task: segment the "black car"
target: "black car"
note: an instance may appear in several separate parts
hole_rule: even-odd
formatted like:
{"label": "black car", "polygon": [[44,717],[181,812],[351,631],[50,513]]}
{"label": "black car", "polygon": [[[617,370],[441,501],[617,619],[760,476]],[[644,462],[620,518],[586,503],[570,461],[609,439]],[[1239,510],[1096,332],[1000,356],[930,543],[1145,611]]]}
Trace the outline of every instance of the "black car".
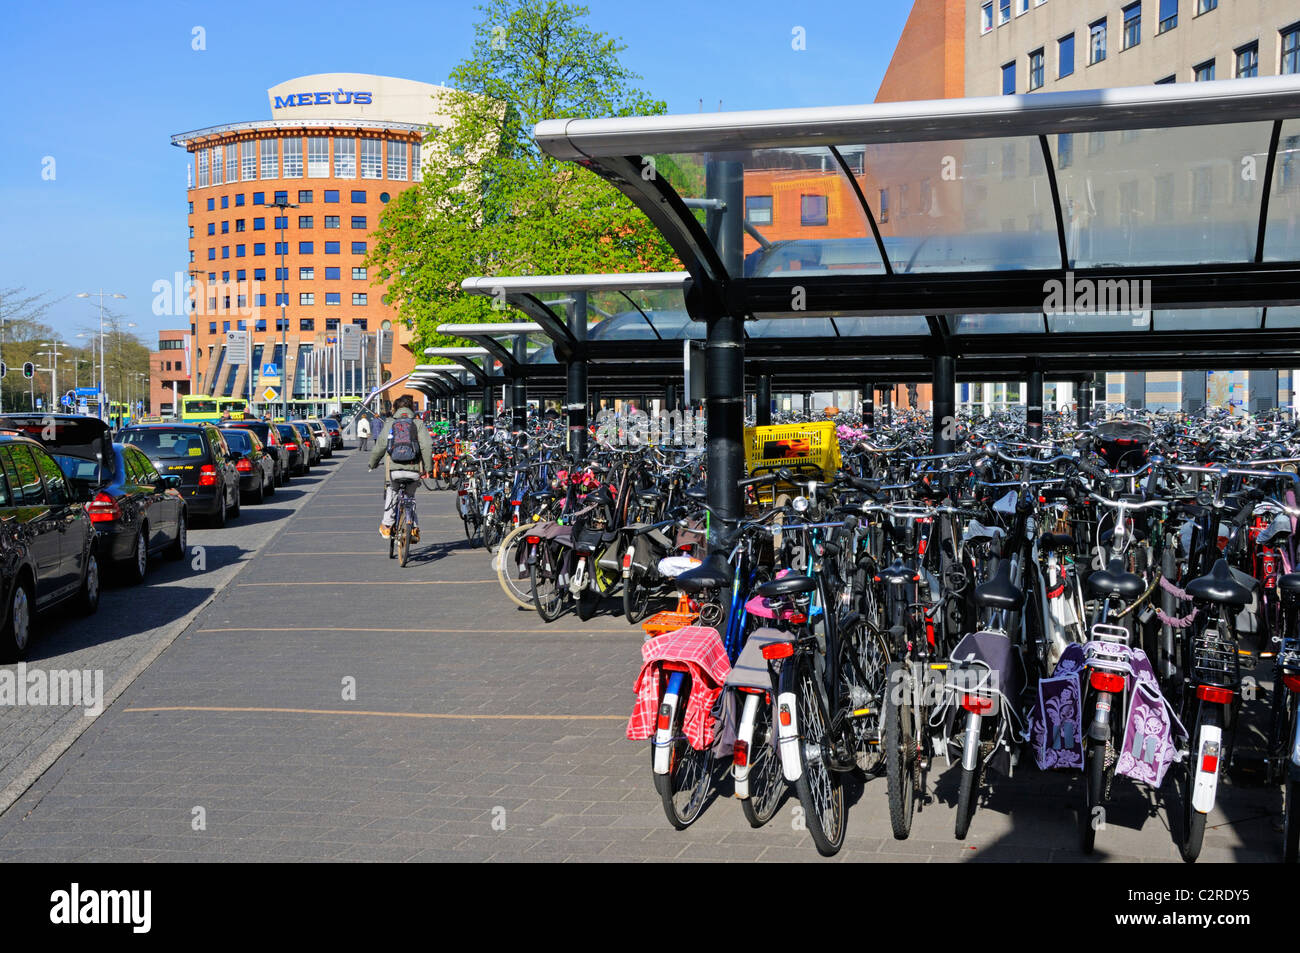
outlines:
{"label": "black car", "polygon": [[289,458],[290,454],[286,448],[278,426],[268,421],[246,420],[226,422],[218,425],[224,432],[230,428],[237,428],[251,431],[256,434],[264,449],[274,459],[274,485],[278,487],[288,484],[293,468]]}
{"label": "black car", "polygon": [[75,600],[82,612],[92,613],[98,608],[100,584],[96,533],[84,505],[76,499],[57,461],[38,443],[15,432],[0,434],[0,599],[0,619],[0,660],[24,659],[33,638],[35,613],[68,600]]}
{"label": "black car", "polygon": [[240,476],[220,430],[211,424],[151,424],[128,427],[121,434],[121,443],[139,448],[156,466],[159,473],[180,476],[180,492],[191,514],[210,517],[214,525],[220,527],[226,524],[228,516],[238,516],[240,504]]}
{"label": "black car", "polygon": [[241,428],[222,428],[222,434],[231,453],[240,476],[240,488],[245,500],[259,505],[266,496],[275,492],[275,461],[264,449],[259,438],[253,431]]}
{"label": "black car", "polygon": [[74,498],[85,506],[99,538],[97,550],[102,561],[116,565],[131,583],[141,582],[146,574],[150,557],[163,552],[177,559],[185,552],[187,514],[185,504],[179,493],[180,477],[160,475],[150,460],[137,448],[110,442],[108,425],[97,418],[72,415],[27,415],[0,416],[0,427],[11,427],[39,441],[53,456],[66,477]]}
{"label": "black car", "polygon": [[303,443],[303,437],[292,425],[285,423],[275,423],[288,456],[289,466],[289,473],[293,475],[302,475],[309,472],[310,466],[309,450]]}
{"label": "black car", "polygon": [[339,450],[344,450],[344,442],[342,434],[342,426],[339,420],[335,418],[322,418],[321,422],[324,426],[331,440],[332,449]]}

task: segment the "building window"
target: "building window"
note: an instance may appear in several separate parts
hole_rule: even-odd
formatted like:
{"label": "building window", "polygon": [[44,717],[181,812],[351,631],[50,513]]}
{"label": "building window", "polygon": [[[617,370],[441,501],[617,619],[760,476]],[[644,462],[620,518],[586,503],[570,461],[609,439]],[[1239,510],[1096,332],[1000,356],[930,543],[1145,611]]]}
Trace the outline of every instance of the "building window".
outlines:
{"label": "building window", "polygon": [[1089,57],[1089,66],[1104,61],[1106,57],[1106,44],[1107,22],[1104,18],[1089,25],[1090,40]]}
{"label": "building window", "polygon": [[981,9],[981,34],[989,32],[993,29],[993,5],[991,1],[984,4]]}
{"label": "building window", "polygon": [[304,318],[299,320],[299,327],[300,331],[314,331],[314,319],[310,318]]}
{"label": "building window", "polygon": [[188,228],[189,234],[189,238],[195,237],[194,225],[190,225]]}
{"label": "building window", "polygon": [[221,257],[224,259],[228,259],[230,256],[230,246],[222,246],[222,253]]}
{"label": "building window", "polygon": [[1193,67],[1194,81],[1213,81],[1215,78],[1215,60],[1210,60]]}
{"label": "building window", "polygon": [[195,261],[195,254],[194,250],[189,250],[189,262],[192,263]]}
{"label": "building window", "polygon": [[246,246],[243,244],[239,244],[235,245],[236,251],[235,253],[236,257],[245,257],[245,252]]}
{"label": "building window", "polygon": [[366,331],[368,323],[368,319],[361,318],[359,319],[353,319],[352,323],[356,326]]}
{"label": "building window", "polygon": [[352,293],[352,304],[355,306],[363,306],[367,304],[367,293]]}
{"label": "building window", "polygon": [[1207,13],[1217,8],[1218,4],[1218,0],[1196,0],[1197,4],[1197,16]]}
{"label": "building window", "polygon": [[240,163],[241,179],[246,181],[257,179],[256,141],[251,139],[240,142]]}
{"label": "building window", "polygon": [[367,248],[367,243],[364,241],[353,241],[351,244],[351,253],[355,255],[362,255],[366,254]]}
{"label": "building window", "polygon": [[340,293],[336,292],[326,292],[325,297],[325,303],[328,307],[332,305],[336,306],[341,304]]}
{"label": "building window", "polygon": [[326,331],[337,331],[340,323],[338,318],[334,317],[326,317]]}
{"label": "building window", "polygon": [[421,148],[420,143],[416,142],[411,144],[411,163],[412,181],[418,182],[422,181],[421,158]]}
{"label": "building window", "polygon": [[245,230],[246,220],[242,219],[236,219],[235,222],[235,232],[244,232]]}
{"label": "building window", "polygon": [[261,179],[271,179],[279,177],[278,150],[278,139],[261,139],[260,143],[261,167]]}
{"label": "building window", "polygon": [[341,280],[341,269],[337,266],[329,266],[325,268],[325,280]]}
{"label": "building window", "polygon": [[[276,306],[287,306],[289,297],[288,292],[276,292]],[[280,330],[278,326],[276,330]]]}
{"label": "building window", "polygon": [[[201,149],[196,153],[197,183],[198,187],[205,187],[209,185],[209,155],[207,149]],[[193,211],[192,206],[190,211]]]}
{"label": "building window", "polygon": [[324,227],[327,229],[337,229],[341,227],[341,217],[336,215],[332,216],[328,215],[324,217]]}
{"label": "building window", "polygon": [[265,243],[254,243],[254,256],[261,256],[265,255]]}
{"label": "building window", "polygon": [[367,269],[364,267],[352,267],[352,280],[367,280]]}
{"label": "building window", "polygon": [[1246,78],[1258,76],[1258,42],[1253,42],[1235,50],[1235,74],[1237,78]]}
{"label": "building window", "polygon": [[220,201],[220,207],[223,209],[227,209],[229,206],[229,196],[223,195]]}
{"label": "building window", "polygon": [[1068,168],[1072,165],[1073,147],[1073,134],[1060,134],[1058,137],[1058,169],[1064,169]]}
{"label": "building window", "polygon": [[275,329],[277,331],[288,331],[290,321],[286,318],[277,318]]}
{"label": "building window", "polygon": [[298,193],[298,204],[311,204],[313,201],[313,190],[300,190]]}
{"label": "building window", "polygon": [[300,295],[300,305],[314,305],[314,293],[310,292],[302,292]]}
{"label": "building window", "polygon": [[[217,330],[217,325],[215,321],[211,321],[213,322],[209,322],[209,334],[215,334]],[[212,305],[215,307],[215,300]]]}
{"label": "building window", "polygon": [[387,179],[392,180],[404,181],[408,179],[408,164],[407,143],[389,140],[387,144]]}
{"label": "building window", "polygon": [[[367,220],[366,216],[351,216],[351,228],[363,230],[367,228]],[[752,223],[755,220],[749,214],[748,199],[747,202],[747,217]],[[770,207],[768,221],[770,222]]]}
{"label": "building window", "polygon": [[319,178],[329,177],[330,168],[329,157],[329,138],[321,136],[314,136],[307,139],[307,171],[308,177]]}
{"label": "building window", "polygon": [[207,203],[206,207],[207,211],[215,211],[215,199],[210,197],[207,199]]}
{"label": "building window", "polygon": [[1008,22],[1011,17],[1011,0],[998,0],[999,4],[999,11],[998,22],[999,26]]}
{"label": "building window", "polygon": [[300,215],[298,219],[298,227],[301,229],[309,229],[314,227],[314,220],[313,216],[307,215]]}
{"label": "building window", "polygon": [[265,217],[257,217],[253,219],[253,230],[265,230]]}
{"label": "building window", "polygon": [[340,137],[335,139],[334,150],[334,170],[336,178],[356,178],[356,139],[349,137],[345,138]]}
{"label": "building window", "polygon": [[254,270],[254,280],[258,281],[262,281],[266,280],[266,268],[258,268]]}
{"label": "building window", "polygon": [[1029,54],[1029,64],[1028,87],[1030,91],[1041,88],[1044,84],[1044,50],[1041,48]]}
{"label": "building window", "polygon": [[229,220],[221,221],[221,234],[229,234]]}
{"label": "building window", "polygon": [[207,235],[216,235],[216,222],[209,222],[207,226]]}
{"label": "building window", "polygon": [[215,260],[216,256],[216,251],[215,247],[211,247],[207,249],[208,253],[208,260]]}
{"label": "building window", "polygon": [[276,230],[287,229],[288,225],[288,216],[276,216],[273,221],[273,226]]}
{"label": "building window", "polygon": [[[267,323],[265,319],[257,319],[255,323],[255,332],[265,332],[267,329]],[[259,297],[258,304],[261,306],[265,306],[265,294],[257,296]]]}
{"label": "building window", "polygon": [[1178,6],[1179,0],[1160,0],[1158,34],[1162,34],[1175,28],[1178,22]]}
{"label": "building window", "polygon": [[284,281],[288,279],[288,269],[284,267],[277,267],[275,270],[275,281]]}
{"label": "building window", "polygon": [[364,190],[352,190],[350,194],[350,201],[354,204],[363,204],[367,202],[366,193]]}
{"label": "building window", "polygon": [[325,254],[332,254],[336,255],[341,253],[341,243],[337,241],[327,241],[325,244]]}
{"label": "building window", "polygon": [[297,136],[283,139],[283,178],[298,178],[303,177],[302,139]]}
{"label": "building window", "polygon": [[1295,74],[1300,73],[1300,22],[1282,31],[1280,74]]}
{"label": "building window", "polygon": [[236,143],[230,143],[225,146],[226,183],[235,183],[238,179],[238,151]]}
{"label": "building window", "polygon": [[211,158],[211,184],[215,186],[223,184],[223,172],[222,151],[220,146],[211,148],[210,152]]}
{"label": "building window", "polygon": [[308,266],[306,267],[300,267],[299,280],[314,280],[314,267]]}
{"label": "building window", "polygon": [[[745,201],[745,215],[746,221],[753,225],[770,225],[773,220],[773,200],[771,196],[746,196]],[[354,218],[353,228],[365,228],[365,218],[361,217],[359,226]]]}
{"label": "building window", "polygon": [[256,206],[263,205],[265,204],[265,192],[253,192],[252,204]]}
{"label": "building window", "polygon": [[360,178],[365,179],[382,179],[382,140],[371,138],[362,138],[361,143],[360,168]]}
{"label": "building window", "polygon": [[235,201],[234,203],[235,207],[243,207],[245,204],[245,193],[239,193],[235,195]]}
{"label": "building window", "polygon": [[1002,95],[1013,95],[1016,91],[1016,70],[1014,61],[1006,64],[1001,67],[1002,81]]}
{"label": "building window", "polygon": [[314,243],[310,241],[300,241],[298,252],[300,254],[310,254],[314,253]]}
{"label": "building window", "polygon": [[289,246],[287,242],[275,242],[275,255],[287,255]]}
{"label": "building window", "polygon": [[1122,9],[1123,24],[1122,51],[1139,45],[1141,36],[1141,1]]}
{"label": "building window", "polygon": [[288,205],[288,191],[278,191],[274,193],[274,200],[273,204],[280,205]]}
{"label": "building window", "polygon": [[194,212],[194,205],[193,201],[188,201],[188,213],[192,215]]}
{"label": "building window", "polygon": [[828,200],[826,195],[801,195],[801,226],[823,226],[828,224]]}

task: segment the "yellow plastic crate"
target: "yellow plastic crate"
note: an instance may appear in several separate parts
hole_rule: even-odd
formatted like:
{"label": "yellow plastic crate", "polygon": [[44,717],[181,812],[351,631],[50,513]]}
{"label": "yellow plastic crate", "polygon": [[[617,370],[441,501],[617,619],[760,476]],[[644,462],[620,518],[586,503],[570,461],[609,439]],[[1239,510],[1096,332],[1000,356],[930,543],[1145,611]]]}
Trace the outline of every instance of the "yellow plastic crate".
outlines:
{"label": "yellow plastic crate", "polygon": [[[762,471],[770,472],[785,466],[796,472],[801,468],[814,467],[820,471],[820,479],[832,479],[841,467],[842,461],[836,427],[833,421],[810,423],[762,426],[745,429],[746,464],[749,475],[753,476]],[[811,478],[819,478],[804,468],[803,473]]]}

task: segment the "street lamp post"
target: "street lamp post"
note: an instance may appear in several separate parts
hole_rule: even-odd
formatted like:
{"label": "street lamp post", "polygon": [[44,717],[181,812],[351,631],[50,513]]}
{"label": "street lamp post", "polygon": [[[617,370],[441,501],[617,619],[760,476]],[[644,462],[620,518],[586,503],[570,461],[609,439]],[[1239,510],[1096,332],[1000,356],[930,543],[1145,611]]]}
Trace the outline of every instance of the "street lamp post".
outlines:
{"label": "street lamp post", "polygon": [[101,420],[105,419],[105,382],[103,307],[103,300],[105,296],[121,299],[127,298],[124,294],[106,292],[102,290],[95,292],[87,292],[79,293],[75,296],[82,298],[99,297],[99,308],[100,368],[98,401],[99,415]]}
{"label": "street lamp post", "polygon": [[287,266],[286,262],[287,244],[287,209],[299,207],[287,201],[287,191],[283,200],[278,199],[270,203],[270,207],[278,209],[280,213],[277,218],[280,223],[281,240],[280,244],[281,254],[280,276],[281,280],[281,314],[280,327],[282,335],[282,350],[280,374],[281,379],[283,418],[287,421],[289,417],[288,407],[289,397],[287,334]]}

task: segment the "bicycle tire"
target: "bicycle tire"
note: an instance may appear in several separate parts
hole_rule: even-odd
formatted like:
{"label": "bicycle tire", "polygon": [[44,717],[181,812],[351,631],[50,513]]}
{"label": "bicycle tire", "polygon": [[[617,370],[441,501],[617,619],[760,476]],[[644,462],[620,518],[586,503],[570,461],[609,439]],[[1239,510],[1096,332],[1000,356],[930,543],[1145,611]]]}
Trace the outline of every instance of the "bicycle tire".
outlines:
{"label": "bicycle tire", "polygon": [[527,526],[522,525],[517,527],[502,541],[497,554],[497,575],[500,586],[510,600],[520,607],[532,611],[537,611],[532,599],[531,581],[526,571],[522,579],[515,579],[513,574],[518,568],[517,551],[520,545],[526,546]]}
{"label": "bicycle tire", "polygon": [[623,604],[624,614],[629,624],[639,624],[648,614],[650,595],[650,587],[642,583],[642,574],[633,567],[624,583],[623,590]]}
{"label": "bicycle tire", "polygon": [[819,853],[825,856],[834,856],[842,848],[846,826],[846,816],[842,776],[829,768],[828,715],[822,680],[816,671],[812,656],[802,653],[782,667],[780,693],[794,693],[796,699],[800,740],[797,749],[800,761],[800,776],[795,782],[796,792],[804,811],[807,828]]}
{"label": "bicycle tire", "polygon": [[[1199,754],[1195,746],[1189,757],[1184,759],[1182,843],[1179,850],[1185,862],[1192,863],[1198,859],[1202,849],[1208,815],[1195,810],[1192,803],[1192,793],[1194,785]],[[1218,705],[1210,703],[1203,703],[1192,737],[1192,745],[1199,745],[1201,734],[1202,726],[1220,727],[1221,715]],[[1221,756],[1219,763],[1224,763]]]}
{"label": "bicycle tire", "polygon": [[955,839],[960,840],[965,840],[969,830],[976,804],[977,782],[980,771],[978,764],[975,769],[962,768],[956,809],[955,830]]}
{"label": "bicycle tire", "polygon": [[846,704],[854,708],[864,704],[874,709],[873,715],[853,718],[849,733],[854,740],[857,769],[864,777],[879,771],[884,756],[881,743],[881,703],[887,691],[887,675],[890,659],[887,642],[881,634],[872,630],[863,619],[852,627],[842,627],[840,672],[841,676],[841,694]]}
{"label": "bicycle tire", "polygon": [[915,747],[912,742],[912,728],[914,713],[910,704],[904,700],[907,689],[908,674],[904,662],[892,662],[888,671],[886,696],[884,702],[884,741],[888,799],[891,827],[895,839],[904,840],[910,835],[916,793],[914,779]]}
{"label": "bicycle tire", "polygon": [[400,518],[400,527],[398,537],[398,551],[399,565],[404,569],[407,565],[409,560],[410,550],[410,528],[403,514]]}
{"label": "bicycle tire", "polygon": [[[669,822],[676,830],[684,830],[698,819],[706,803],[712,776],[712,748],[697,752],[687,741],[683,728],[691,681],[686,678],[678,703],[673,726],[668,773],[653,775],[656,790],[660,795],[663,808]],[[653,742],[651,748],[651,763],[655,762]]]}
{"label": "bicycle tire", "polygon": [[[548,623],[555,621],[561,615],[563,607],[563,595],[555,580],[554,569],[551,565],[551,552],[549,546],[544,543],[539,545],[535,560],[529,567],[530,587],[534,605],[541,619]],[[542,598],[540,592],[546,592],[547,598]],[[544,588],[549,584],[549,589]]]}
{"label": "bicycle tire", "polygon": [[584,588],[578,595],[576,611],[579,619],[583,621],[587,621],[594,617],[599,606],[600,594],[590,588]]}
{"label": "bicycle tire", "polygon": [[768,823],[775,814],[781,802],[785,784],[772,716],[772,705],[760,699],[749,754],[749,776],[750,796],[741,801],[743,813],[751,827],[758,828]]}
{"label": "bicycle tire", "polygon": [[1085,854],[1092,854],[1095,848],[1096,833],[1101,822],[1096,810],[1104,808],[1105,759],[1106,743],[1092,742],[1088,746],[1085,756],[1084,781],[1084,809],[1080,816],[1080,826],[1081,848]]}

